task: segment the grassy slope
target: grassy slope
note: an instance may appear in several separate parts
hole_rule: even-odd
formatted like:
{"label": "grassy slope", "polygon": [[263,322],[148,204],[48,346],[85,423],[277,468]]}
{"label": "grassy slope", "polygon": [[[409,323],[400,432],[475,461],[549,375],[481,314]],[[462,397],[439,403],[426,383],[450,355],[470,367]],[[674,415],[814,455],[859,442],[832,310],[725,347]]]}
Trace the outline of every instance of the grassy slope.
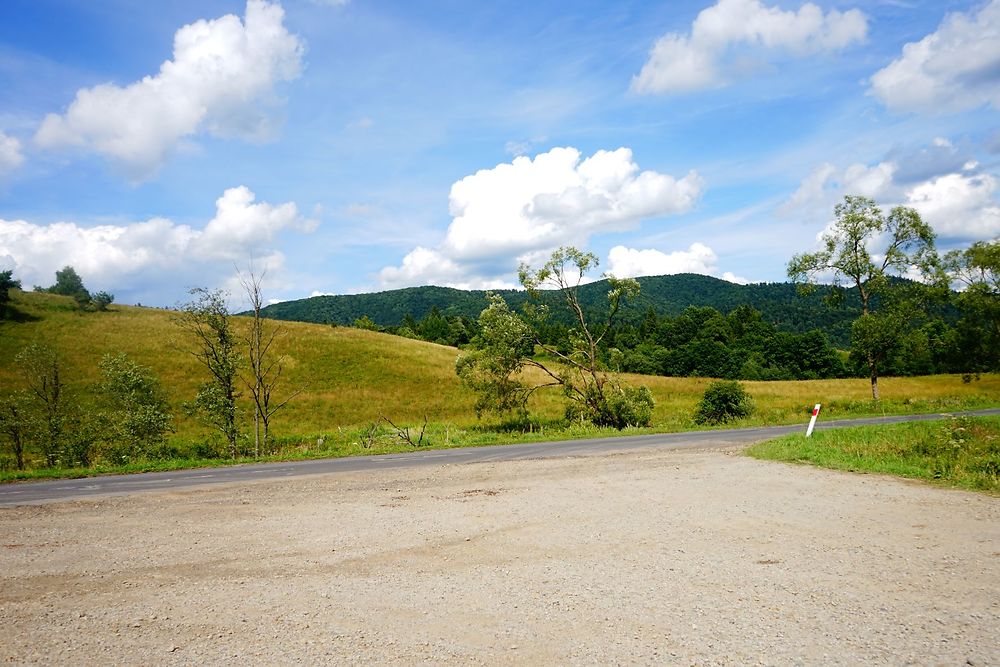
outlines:
{"label": "grassy slope", "polygon": [[812,464],[833,469],[882,473],[930,481],[950,486],[978,490],[1000,496],[1000,417],[978,417],[974,418],[955,418],[937,421],[851,428],[815,432],[812,438],[797,434],[753,445],[746,450],[749,455],[763,459]]}
{"label": "grassy slope", "polygon": [[[281,432],[314,433],[336,426],[356,424],[379,417],[380,412],[404,420],[420,418],[425,414],[432,420],[472,420],[472,400],[463,392],[453,372],[455,349],[351,328],[281,322],[286,333],[278,348],[286,357],[283,386],[304,389],[276,418],[275,428]],[[13,362],[14,354],[32,340],[43,340],[57,348],[65,367],[64,377],[80,391],[98,379],[97,362],[104,353],[123,351],[139,363],[150,366],[161,380],[174,407],[193,397],[206,373],[186,350],[191,343],[173,322],[170,311],[116,305],[107,313],[82,313],[74,310],[67,298],[43,294],[27,293],[14,295],[18,309],[38,320],[0,323],[0,386],[5,390],[21,383]],[[194,421],[182,418],[178,422],[178,435],[198,433],[202,431]],[[238,332],[246,328],[248,319],[236,318]]]}
{"label": "grassy slope", "polygon": [[[278,349],[287,356],[284,386],[304,390],[274,420],[274,432],[281,436],[309,438],[363,425],[384,414],[397,423],[419,424],[425,416],[433,423],[465,430],[476,425],[472,396],[461,387],[453,371],[457,349],[351,328],[287,322],[281,324],[287,332]],[[104,353],[121,351],[154,370],[163,383],[177,413],[182,402],[191,399],[205,376],[194,358],[179,350],[189,344],[167,311],[120,305],[105,313],[79,313],[68,298],[44,294],[14,292],[15,305],[30,321],[0,323],[0,394],[21,385],[13,359],[18,350],[32,340],[44,340],[57,347],[63,359],[64,376],[87,401],[89,385],[98,379],[97,362]],[[872,414],[866,379],[791,382],[746,382],[758,406],[755,414],[740,425],[804,422],[815,401],[824,403],[824,418]],[[955,376],[885,379],[880,383],[884,399],[880,411],[899,413],[962,409],[1000,405],[1000,376],[993,375],[965,385]],[[653,431],[681,430],[694,427],[690,417],[709,379],[625,376],[626,381],[649,385],[657,401]],[[562,398],[557,390],[539,395],[532,408],[544,420],[554,421],[562,414]],[[178,414],[176,442],[202,438],[208,431],[195,420]],[[547,436],[568,437],[584,433],[556,433],[548,429]],[[238,329],[245,328],[248,320],[237,318]]]}

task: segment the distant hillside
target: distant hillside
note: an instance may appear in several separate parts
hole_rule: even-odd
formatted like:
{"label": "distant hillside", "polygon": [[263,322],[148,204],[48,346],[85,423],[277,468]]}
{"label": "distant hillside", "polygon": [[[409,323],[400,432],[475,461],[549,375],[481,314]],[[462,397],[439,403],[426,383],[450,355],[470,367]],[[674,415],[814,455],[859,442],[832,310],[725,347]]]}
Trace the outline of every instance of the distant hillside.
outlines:
{"label": "distant hillside", "polygon": [[[640,277],[641,295],[623,313],[624,321],[638,321],[650,306],[659,315],[677,316],[688,306],[712,306],[724,314],[745,303],[759,310],[766,320],[782,330],[800,333],[818,328],[824,331],[835,344],[846,348],[849,340],[850,323],[857,315],[859,304],[855,291],[849,291],[843,309],[832,310],[822,303],[822,293],[818,292],[806,297],[799,296],[793,283],[767,283],[740,285],[698,274]],[[284,320],[349,325],[362,316],[367,316],[378,325],[387,327],[400,325],[407,313],[419,321],[435,306],[443,315],[456,315],[475,319],[486,306],[486,291],[469,291],[443,287],[427,286],[364,294],[314,297],[275,304],[263,309],[267,317]],[[581,300],[588,309],[600,309],[605,302],[607,290],[606,280],[582,286]],[[512,307],[519,308],[528,297],[524,291],[499,290]]]}

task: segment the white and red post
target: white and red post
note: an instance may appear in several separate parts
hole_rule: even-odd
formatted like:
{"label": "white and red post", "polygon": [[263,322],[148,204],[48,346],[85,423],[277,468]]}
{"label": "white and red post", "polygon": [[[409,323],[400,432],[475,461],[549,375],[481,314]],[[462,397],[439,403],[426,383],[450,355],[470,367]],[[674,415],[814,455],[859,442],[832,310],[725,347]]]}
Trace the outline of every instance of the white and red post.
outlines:
{"label": "white and red post", "polygon": [[821,408],[821,404],[815,404],[807,430],[806,437],[810,437],[813,431]]}

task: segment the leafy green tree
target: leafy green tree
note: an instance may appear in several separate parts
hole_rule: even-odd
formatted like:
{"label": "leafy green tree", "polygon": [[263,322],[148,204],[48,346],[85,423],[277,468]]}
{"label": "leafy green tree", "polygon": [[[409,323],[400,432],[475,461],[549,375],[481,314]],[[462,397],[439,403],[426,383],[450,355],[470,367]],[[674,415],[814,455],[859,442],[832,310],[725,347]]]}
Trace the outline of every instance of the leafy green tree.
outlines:
{"label": "leafy green tree", "polygon": [[815,288],[818,280],[832,279],[834,303],[843,296],[840,286],[845,282],[856,288],[861,301],[861,314],[852,325],[852,352],[865,361],[870,376],[873,400],[879,400],[878,379],[884,362],[900,340],[908,320],[920,311],[917,301],[907,297],[906,291],[892,278],[906,275],[915,269],[925,276],[935,276],[938,262],[934,246],[934,233],[913,208],[896,206],[886,216],[872,199],[849,195],[835,206],[835,221],[831,230],[823,235],[821,251],[795,255],[787,266],[787,275],[807,292]]}
{"label": "leafy green tree", "polygon": [[527,402],[533,392],[545,386],[562,385],[562,377],[554,376],[550,382],[530,384],[522,380],[522,370],[527,366],[535,365],[548,372],[544,367],[530,358],[533,347],[533,332],[524,320],[510,309],[504,298],[492,293],[488,295],[489,305],[479,317],[480,333],[473,343],[474,349],[458,357],[456,364],[456,372],[464,384],[476,393],[475,411],[480,418],[484,413],[513,414],[522,419],[527,413]]}
{"label": "leafy green tree", "polygon": [[195,288],[189,291],[195,299],[182,305],[175,323],[194,339],[194,348],[187,351],[209,371],[210,380],[202,385],[193,402],[188,406],[192,411],[202,414],[225,438],[231,457],[236,458],[238,454],[237,391],[237,374],[240,362],[236,336],[232,330],[231,317],[224,292],[220,290],[211,291],[205,288]]}
{"label": "leafy green tree", "polygon": [[72,266],[67,266],[55,272],[56,282],[45,291],[50,293],[72,297],[80,303],[89,303],[91,298],[89,292],[85,287],[81,278]]}
{"label": "leafy green tree", "polygon": [[417,332],[420,337],[425,340],[442,344],[448,344],[451,332],[449,323],[441,314],[437,306],[433,306],[426,316],[421,320],[418,326]]}
{"label": "leafy green tree", "polygon": [[980,241],[963,250],[950,251],[944,261],[945,267],[951,277],[962,289],[957,298],[957,303],[963,315],[958,327],[962,340],[960,344],[965,353],[963,361],[964,370],[975,371],[1000,370],[1000,239],[989,241]]}
{"label": "leafy green tree", "polygon": [[24,470],[25,466],[24,455],[27,443],[31,440],[31,430],[34,425],[30,415],[29,398],[24,392],[18,392],[0,399],[0,434],[4,435],[9,442],[18,470]]}
{"label": "leafy green tree", "polygon": [[[500,295],[491,295],[491,305],[480,315],[479,349],[458,359],[456,370],[465,384],[477,392],[477,411],[524,412],[530,394],[541,387],[561,386],[570,403],[566,416],[585,419],[597,425],[619,427],[647,425],[652,413],[651,393],[622,388],[604,369],[602,344],[626,299],[637,295],[639,287],[636,280],[608,277],[608,310],[598,325],[590,324],[579,299],[579,288],[587,272],[598,265],[596,256],[568,247],[558,249],[540,269],[533,270],[522,264],[519,273],[520,280],[534,302],[525,306],[526,317],[513,313]],[[570,313],[575,325],[567,331],[567,348],[553,344],[542,335],[549,316],[549,306],[542,302],[542,290],[550,287]],[[527,368],[539,369],[545,379],[538,382],[527,382],[522,371]],[[558,363],[543,362],[530,355],[535,345]]]}
{"label": "leafy green tree", "polygon": [[9,304],[11,299],[10,294],[10,289],[21,289],[21,285],[20,281],[14,279],[12,270],[0,271],[0,320],[5,319],[8,315],[10,309]]}
{"label": "leafy green tree", "polygon": [[68,444],[68,439],[65,430],[69,417],[68,413],[69,407],[59,359],[54,349],[46,345],[35,342],[30,344],[19,352],[15,359],[27,386],[27,390],[33,414],[31,418],[36,419],[38,424],[37,433],[39,444],[47,466],[52,467],[58,463]]}
{"label": "leafy green tree", "polygon": [[363,315],[362,317],[356,319],[353,324],[354,328],[380,332],[381,328],[372,320],[367,315]]}
{"label": "leafy green tree", "polygon": [[107,409],[106,437],[111,441],[113,449],[112,458],[119,463],[144,458],[151,448],[163,442],[166,434],[172,428],[172,418],[167,400],[158,381],[149,368],[141,366],[130,359],[123,352],[116,355],[105,355],[98,364],[103,377],[100,387]]}
{"label": "leafy green tree", "polygon": [[99,291],[92,296],[92,302],[97,311],[106,311],[108,307],[114,300],[114,295],[105,291]]}

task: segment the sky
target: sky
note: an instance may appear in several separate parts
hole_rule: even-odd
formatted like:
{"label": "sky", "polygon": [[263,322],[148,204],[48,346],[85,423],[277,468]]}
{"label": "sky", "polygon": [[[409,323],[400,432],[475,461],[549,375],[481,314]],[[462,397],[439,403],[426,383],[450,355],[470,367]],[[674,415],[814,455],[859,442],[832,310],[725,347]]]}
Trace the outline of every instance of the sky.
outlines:
{"label": "sky", "polygon": [[509,2],[334,0],[176,0],[165,4],[124,0],[3,0],[0,11],[0,270],[11,269],[26,288],[53,284],[55,270],[72,264],[91,291],[110,291],[118,302],[170,307],[187,300],[190,287],[227,288],[239,304],[238,270],[264,273],[264,295],[271,301],[428,285],[480,288],[515,287],[518,264],[538,265],[558,246],[571,245],[594,252],[602,270],[621,277],[696,272],[739,283],[784,281],[789,258],[814,249],[844,194],[868,195],[884,207],[912,206],[931,224],[944,251],[1000,236],[1000,2],[945,0],[786,0]]}

